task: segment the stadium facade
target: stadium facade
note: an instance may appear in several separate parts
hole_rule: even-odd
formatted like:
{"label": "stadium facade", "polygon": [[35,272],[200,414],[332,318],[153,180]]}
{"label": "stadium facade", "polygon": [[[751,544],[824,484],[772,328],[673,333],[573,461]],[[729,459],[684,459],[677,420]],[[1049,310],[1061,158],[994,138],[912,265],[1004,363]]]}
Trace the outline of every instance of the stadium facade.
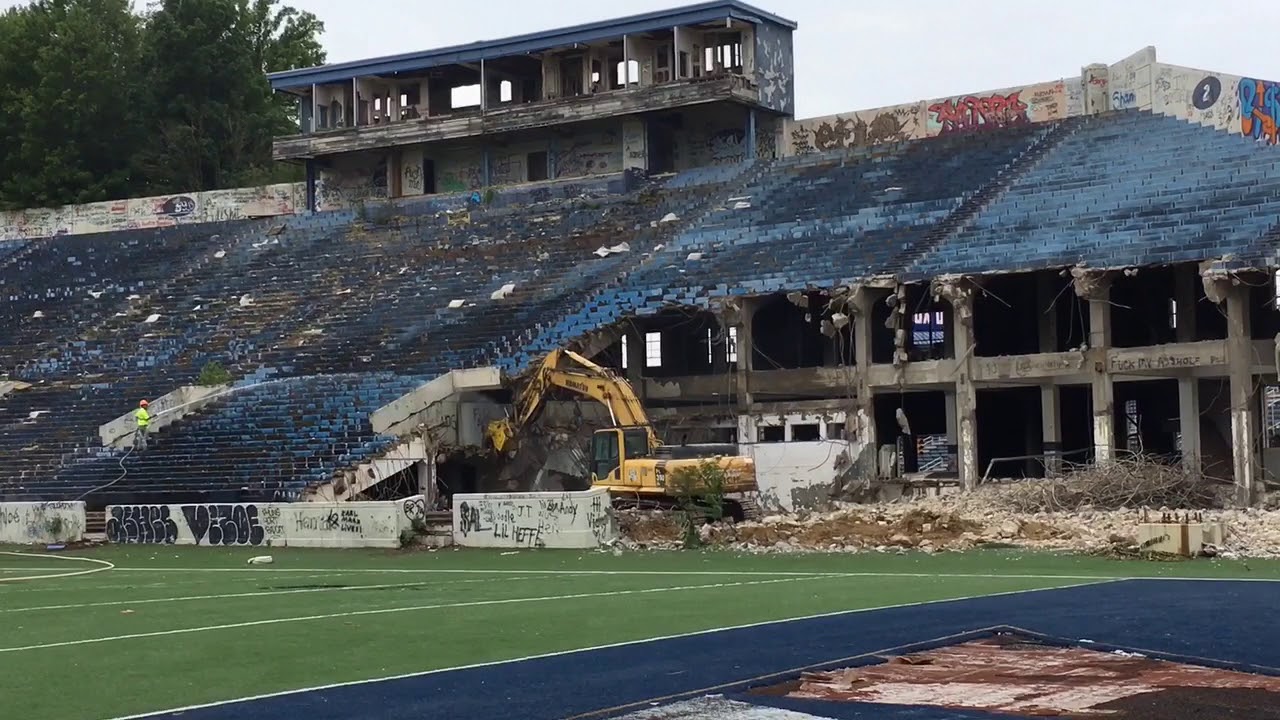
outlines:
{"label": "stadium facade", "polygon": [[[1162,455],[1234,483],[1238,501],[1251,502],[1278,476],[1276,240],[1280,219],[1277,83],[1159,63],[1153,48],[1046,83],[795,120],[791,22],[738,2],[716,2],[508,39],[270,75],[274,89],[298,97],[300,132],[275,140],[275,157],[307,166],[305,184],[241,192],[241,205],[216,193],[12,214],[0,217],[0,260],[6,303],[0,493],[11,498],[67,498],[119,477],[122,439],[109,422],[142,396],[173,392],[174,413],[124,479],[90,497],[123,500],[363,498],[396,481],[437,490],[484,490],[484,465],[468,453],[485,421],[502,413],[501,393],[451,386],[446,403],[428,406],[423,386],[460,367],[496,367],[513,376],[553,348],[569,346],[625,373],[672,440],[735,442],[756,458],[767,503],[786,510],[889,491],[976,485],[986,477],[1038,476],[1072,462],[1103,462],[1129,450]],[[229,368],[238,390],[210,393],[189,388],[213,360]],[[572,434],[592,422],[592,408],[565,406],[550,414]]]}

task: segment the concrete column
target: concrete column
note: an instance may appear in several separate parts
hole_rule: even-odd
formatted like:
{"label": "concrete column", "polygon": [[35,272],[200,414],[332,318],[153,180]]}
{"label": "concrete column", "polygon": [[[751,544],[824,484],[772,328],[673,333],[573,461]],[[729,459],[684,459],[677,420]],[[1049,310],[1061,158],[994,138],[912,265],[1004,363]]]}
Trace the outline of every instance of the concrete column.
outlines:
{"label": "concrete column", "polygon": [[486,188],[491,186],[491,162],[489,149],[487,146],[482,149],[482,185]]}
{"label": "concrete column", "polygon": [[875,298],[867,288],[858,288],[854,293],[852,299],[855,387],[855,412],[847,417],[846,428],[852,432],[849,436],[864,447],[863,455],[871,460],[866,470],[873,478],[879,474],[878,464],[879,456],[875,420],[873,396],[869,381],[869,374],[872,364],[872,310]]}
{"label": "concrete column", "polygon": [[627,88],[630,83],[630,48],[628,36],[624,34],[622,39],[623,55],[623,71],[622,84],[623,88]]}
{"label": "concrete column", "polygon": [[936,280],[934,294],[948,300],[952,306],[953,322],[953,355],[956,359],[957,365],[955,376],[955,411],[958,433],[958,467],[960,480],[965,490],[973,490],[980,480],[977,453],[976,418],[976,389],[972,381],[973,359],[976,351],[973,327],[974,307],[972,283],[964,278]]}
{"label": "concrete column", "polygon": [[748,108],[744,142],[745,152],[745,162],[753,162],[756,158],[757,151],[756,144],[756,124],[757,120],[755,108]]}
{"label": "concrete column", "polygon": [[[486,68],[484,58],[480,59],[480,106],[482,114],[487,109],[488,105],[488,89]],[[486,176],[487,174],[487,157],[486,159]],[[486,177],[486,185],[488,184]]]}
{"label": "concrete column", "polygon": [[1201,449],[1199,415],[1200,415],[1199,380],[1193,377],[1183,377],[1178,379],[1179,399],[1179,414],[1181,437],[1181,449],[1183,466],[1189,473],[1196,474],[1201,473]]}
{"label": "concrete column", "polygon": [[955,353],[958,364],[955,390],[958,427],[958,468],[961,482],[965,490],[973,490],[980,480],[977,453],[976,418],[976,390],[971,379],[973,353],[970,348],[974,341],[973,328],[973,299],[971,293],[967,293],[952,303],[956,315],[955,330]]}
{"label": "concrete column", "polygon": [[1114,392],[1112,380],[1108,370],[1107,354],[1111,344],[1111,313],[1109,280],[1104,273],[1077,268],[1073,272],[1076,293],[1088,301],[1090,330],[1086,361],[1091,380],[1091,391],[1095,463],[1101,464],[1113,461],[1115,453],[1114,422]]}
{"label": "concrete column", "polygon": [[958,436],[957,397],[955,391],[945,391],[944,398],[945,428],[947,437],[948,471],[958,471],[959,463],[958,448],[959,450]]}
{"label": "concrete column", "polygon": [[1246,504],[1252,503],[1255,478],[1259,477],[1255,413],[1255,389],[1251,370],[1253,350],[1250,335],[1249,285],[1231,286],[1227,296],[1228,336],[1227,341],[1227,352],[1230,377],[1230,403],[1233,464],[1237,503]]}
{"label": "concrete column", "polygon": [[1043,460],[1047,476],[1060,474],[1062,467],[1062,448],[1059,406],[1059,390],[1057,386],[1052,384],[1040,385],[1042,441],[1044,456]]}
{"label": "concrete column", "polygon": [[740,410],[744,413],[749,413],[754,400],[750,387],[749,379],[753,366],[753,324],[754,314],[758,307],[755,298],[741,298],[739,322],[737,332],[736,394]]}
{"label": "concrete column", "polygon": [[[1056,274],[1041,273],[1036,276],[1037,308],[1038,348],[1041,353],[1058,352],[1058,315],[1055,303],[1062,293],[1061,280]],[[1059,390],[1055,383],[1049,382],[1040,385],[1041,435],[1044,456],[1043,461],[1046,474],[1052,476],[1061,472],[1061,431],[1059,423]]]}

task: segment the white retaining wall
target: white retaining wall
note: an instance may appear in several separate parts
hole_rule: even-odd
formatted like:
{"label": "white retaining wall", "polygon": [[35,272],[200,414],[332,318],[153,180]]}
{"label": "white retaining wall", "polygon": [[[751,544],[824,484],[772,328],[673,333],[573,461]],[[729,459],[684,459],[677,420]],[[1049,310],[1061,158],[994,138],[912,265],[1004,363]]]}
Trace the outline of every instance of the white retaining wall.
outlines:
{"label": "white retaining wall", "polygon": [[83,540],[85,525],[85,503],[76,501],[59,501],[55,502],[28,502],[0,503],[0,544],[42,544],[76,542]]}
{"label": "white retaining wall", "polygon": [[379,502],[336,502],[155,505],[116,505],[107,507],[106,533],[109,542],[122,543],[201,545],[352,548],[359,547],[398,548],[402,531],[411,527],[414,519],[425,519],[425,496],[417,495],[402,500]]}
{"label": "white retaining wall", "polygon": [[611,503],[608,490],[600,488],[577,492],[458,494],[453,496],[453,536],[455,545],[470,547],[555,548],[593,548],[617,538],[617,531],[610,509]]}

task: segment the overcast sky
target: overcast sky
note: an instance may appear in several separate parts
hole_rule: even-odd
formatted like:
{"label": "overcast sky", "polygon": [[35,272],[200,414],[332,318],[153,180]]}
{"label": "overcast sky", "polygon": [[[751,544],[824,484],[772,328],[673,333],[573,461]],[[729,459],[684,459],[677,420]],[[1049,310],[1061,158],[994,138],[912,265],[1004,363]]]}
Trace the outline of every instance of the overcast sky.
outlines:
{"label": "overcast sky", "polygon": [[[968,2],[953,0],[868,1],[864,0],[759,0],[751,4],[797,22],[796,51],[797,117],[809,117],[1078,75],[1083,64],[1115,62],[1145,46],[1155,45],[1160,61],[1234,74],[1280,80],[1280,55],[1270,51],[1269,35],[1280,25],[1280,4],[1266,0],[979,0]],[[283,0],[318,15],[328,26],[323,40],[331,63],[489,39],[688,4],[673,0],[486,0],[477,3],[446,0]],[[0,0],[0,8],[21,3]]]}

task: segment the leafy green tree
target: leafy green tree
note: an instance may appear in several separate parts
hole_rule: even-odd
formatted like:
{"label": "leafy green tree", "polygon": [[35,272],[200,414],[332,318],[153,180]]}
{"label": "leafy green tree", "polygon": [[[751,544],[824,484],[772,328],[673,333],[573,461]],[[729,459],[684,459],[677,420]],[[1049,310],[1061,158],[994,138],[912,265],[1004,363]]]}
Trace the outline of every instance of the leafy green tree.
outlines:
{"label": "leafy green tree", "polygon": [[138,112],[140,96],[140,20],[132,13],[128,0],[41,0],[0,17],[0,85],[5,91],[0,103],[5,119],[2,132],[9,146],[0,151],[6,157],[0,190],[6,205],[27,206],[85,202],[129,195],[140,186],[130,174],[131,158],[142,145],[143,129]]}
{"label": "leafy green tree", "polygon": [[47,206],[152,194],[205,190],[296,179],[297,169],[276,166],[271,159],[272,138],[296,128],[296,104],[271,94],[265,72],[322,64],[326,57],[319,40],[325,26],[312,14],[281,5],[280,0],[159,0],[140,16],[132,11],[129,0],[35,0],[0,13],[0,208]]}
{"label": "leafy green tree", "polygon": [[146,32],[146,55],[154,143],[140,164],[156,191],[201,190],[235,186],[261,180],[274,174],[271,157],[272,137],[287,130],[288,106],[271,94],[265,71],[323,63],[324,55],[317,38],[324,26],[313,15],[277,5],[279,0],[163,0],[151,11]]}

